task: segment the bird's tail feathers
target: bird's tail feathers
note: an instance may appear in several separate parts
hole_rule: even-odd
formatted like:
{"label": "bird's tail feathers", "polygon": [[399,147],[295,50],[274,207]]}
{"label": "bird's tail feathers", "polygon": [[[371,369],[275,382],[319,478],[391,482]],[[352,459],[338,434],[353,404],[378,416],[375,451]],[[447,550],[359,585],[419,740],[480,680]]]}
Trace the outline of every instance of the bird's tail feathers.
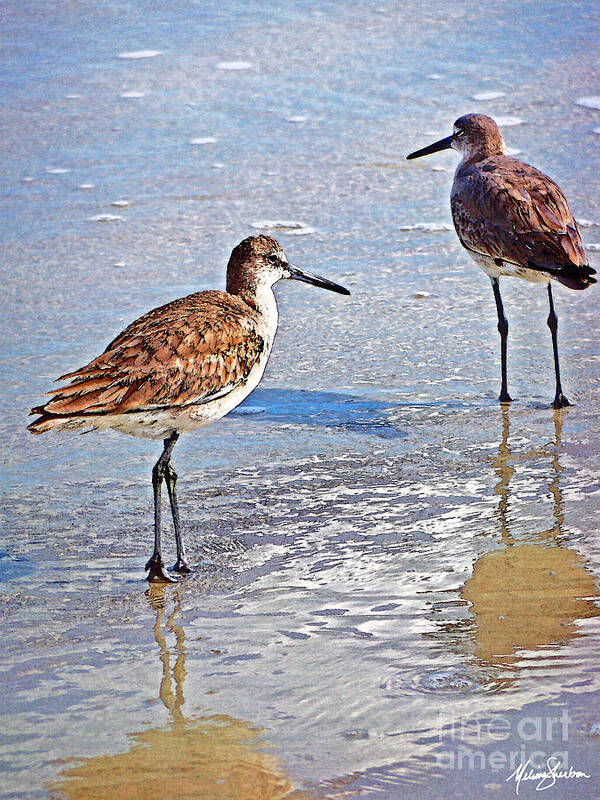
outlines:
{"label": "bird's tail feathers", "polygon": [[529,266],[533,269],[542,270],[548,274],[557,281],[568,288],[576,290],[583,290],[596,283],[597,279],[593,277],[596,273],[596,270],[588,265],[578,265],[574,264],[566,265],[562,264],[558,266],[548,265],[540,266],[530,261]]}
{"label": "bird's tail feathers", "polygon": [[583,290],[596,283],[597,279],[591,276],[596,275],[596,270],[588,265],[578,266],[572,270],[565,270],[557,271],[555,277],[558,282],[567,287],[576,290]]}
{"label": "bird's tail feathers", "polygon": [[42,405],[31,410],[30,414],[39,414],[40,416],[26,427],[33,434],[38,435],[53,430],[74,430],[90,424],[89,420],[67,416],[63,416],[52,414],[46,411]]}

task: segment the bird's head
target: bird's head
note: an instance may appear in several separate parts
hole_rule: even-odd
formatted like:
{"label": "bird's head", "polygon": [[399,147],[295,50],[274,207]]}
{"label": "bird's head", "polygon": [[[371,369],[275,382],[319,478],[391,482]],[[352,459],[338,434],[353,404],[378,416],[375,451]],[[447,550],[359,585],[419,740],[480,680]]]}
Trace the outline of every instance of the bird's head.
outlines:
{"label": "bird's head", "polygon": [[454,124],[452,135],[431,144],[408,155],[409,160],[421,157],[442,150],[451,148],[460,152],[466,160],[504,154],[505,150],[503,137],[496,122],[488,116],[480,114],[467,114],[457,119]]}
{"label": "bird's head", "polygon": [[468,158],[481,152],[487,155],[495,155],[504,154],[505,150],[504,141],[498,125],[492,118],[481,114],[466,114],[455,121],[452,136],[452,147]]}
{"label": "bird's head", "polygon": [[233,294],[242,294],[248,291],[255,292],[260,288],[273,286],[279,279],[292,279],[301,281],[342,294],[349,295],[349,290],[327,279],[300,269],[290,263],[281,245],[274,238],[263,234],[245,238],[233,249],[227,268],[227,291]]}

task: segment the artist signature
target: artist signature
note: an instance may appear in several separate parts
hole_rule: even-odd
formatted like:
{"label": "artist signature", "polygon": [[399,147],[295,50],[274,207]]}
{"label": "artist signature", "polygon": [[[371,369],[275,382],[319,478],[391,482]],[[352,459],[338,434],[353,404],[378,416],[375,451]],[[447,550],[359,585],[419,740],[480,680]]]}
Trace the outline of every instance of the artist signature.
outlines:
{"label": "artist signature", "polygon": [[571,765],[568,769],[560,769],[561,765],[560,759],[553,757],[549,757],[546,763],[546,769],[535,769],[530,766],[530,759],[520,765],[505,781],[514,780],[516,785],[516,793],[518,796],[521,781],[536,781],[535,791],[541,791],[550,788],[556,784],[558,780],[581,779],[589,779],[591,775],[579,770],[575,770]]}

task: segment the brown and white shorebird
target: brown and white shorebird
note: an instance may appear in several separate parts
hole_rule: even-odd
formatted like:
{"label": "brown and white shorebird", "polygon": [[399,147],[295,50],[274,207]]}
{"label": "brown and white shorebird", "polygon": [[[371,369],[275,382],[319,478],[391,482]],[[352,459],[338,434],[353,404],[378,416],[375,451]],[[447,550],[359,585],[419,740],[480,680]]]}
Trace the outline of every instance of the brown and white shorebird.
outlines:
{"label": "brown and white shorebird", "polygon": [[556,389],[553,407],[558,408],[570,405],[561,387],[557,337],[557,321],[552,294],[551,281],[555,280],[571,289],[582,290],[596,282],[594,269],[588,265],[577,225],[562,191],[555,182],[534,167],[506,155],[504,141],[497,124],[489,117],[478,114],[469,114],[456,119],[452,135],[408,155],[409,160],[449,148],[457,150],[463,157],[455,173],[451,194],[451,208],[454,225],[460,241],[475,261],[491,279],[498,315],[498,328],[501,339],[501,402],[511,402],[507,386],[507,369],[506,358],[508,323],[504,314],[499,285],[500,276],[514,276],[547,284],[550,311],[547,321],[552,337],[556,383]]}
{"label": "brown and white shorebird", "polygon": [[346,295],[351,293],[344,287],[291,265],[278,242],[265,234],[247,238],[234,248],[227,267],[226,291],[202,291],[171,302],[149,312],[132,323],[110,343],[104,352],[85,366],[62,376],[58,381],[71,381],[65,388],[47,394],[54,395],[47,403],[33,408],[31,413],[41,415],[27,427],[34,434],[55,430],[112,428],[135,436],[163,439],[163,451],[152,471],[154,498],[154,551],[146,566],[149,581],[172,581],[165,570],[161,550],[161,484],[165,480],[172,512],[177,550],[176,573],[191,572],[183,542],[176,493],[177,476],[170,461],[173,448],[180,434],[204,426],[221,418],[243,401],[259,383],[269,358],[278,324],[278,311],[272,286],[282,278],[299,280]]}

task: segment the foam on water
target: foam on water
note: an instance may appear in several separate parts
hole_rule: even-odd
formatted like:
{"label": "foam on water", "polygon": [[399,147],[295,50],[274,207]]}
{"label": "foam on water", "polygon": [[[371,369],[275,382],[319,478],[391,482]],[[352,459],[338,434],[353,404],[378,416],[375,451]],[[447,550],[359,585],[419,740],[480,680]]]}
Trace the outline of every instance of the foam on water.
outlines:
{"label": "foam on water", "polygon": [[77,186],[78,189],[84,190],[88,190],[94,188],[95,188],[95,184],[91,183],[82,183]]}
{"label": "foam on water", "polygon": [[72,170],[69,168],[60,168],[56,167],[54,168],[50,167],[46,167],[46,173],[51,174],[57,175],[70,173]]}
{"label": "foam on water", "polygon": [[351,741],[354,740],[366,740],[370,738],[368,730],[364,729],[351,729],[345,731],[341,734],[343,738]]}
{"label": "foam on water", "polygon": [[524,120],[518,117],[514,116],[494,116],[495,121],[499,127],[511,127],[519,125],[524,123]]}
{"label": "foam on water", "polygon": [[426,691],[459,692],[472,690],[478,684],[477,680],[466,672],[455,670],[441,670],[427,673],[421,677],[419,684],[421,688]]}
{"label": "foam on water", "polygon": [[303,235],[313,233],[315,229],[301,222],[290,220],[263,220],[250,223],[251,227],[258,229],[269,230],[281,230],[293,235]]}
{"label": "foam on water", "polygon": [[157,50],[152,50],[148,49],[146,50],[130,51],[122,52],[118,54],[118,58],[126,60],[132,60],[153,58],[157,56],[162,54],[163,51]]}
{"label": "foam on water", "polygon": [[233,61],[221,62],[217,63],[216,68],[220,70],[229,71],[238,71],[247,70],[253,68],[253,64],[251,62],[241,61]]}
{"label": "foam on water", "polygon": [[575,99],[575,103],[580,106],[591,109],[600,110],[600,96],[586,96]]}
{"label": "foam on water", "polygon": [[124,208],[129,206],[130,205],[129,201],[123,200],[115,200],[110,203],[111,206],[115,207]]}
{"label": "foam on water", "polygon": [[286,121],[292,123],[301,123],[306,121],[307,120],[307,116],[303,115],[294,115],[296,116],[291,116],[286,118]]}
{"label": "foam on water", "polygon": [[291,229],[286,229],[286,233],[290,235],[294,235],[298,236],[311,234],[315,232],[315,229],[311,227],[306,225],[301,225],[303,226]]}
{"label": "foam on water", "polygon": [[439,222],[422,222],[418,223],[400,225],[396,226],[396,230],[403,231],[414,231],[433,232],[452,231],[453,227],[451,223]]}
{"label": "foam on water", "polygon": [[499,91],[483,91],[472,95],[472,99],[479,101],[487,101],[501,98],[505,96],[505,92]]}
{"label": "foam on water", "polygon": [[133,99],[137,99],[142,98],[146,96],[145,92],[134,90],[129,91],[125,91],[120,94],[120,98]]}
{"label": "foam on water", "polygon": [[104,213],[96,215],[89,217],[90,221],[99,222],[110,222],[123,221],[124,219],[122,216]]}
{"label": "foam on water", "polygon": [[189,142],[192,145],[204,145],[216,143],[218,141],[216,137],[207,136],[205,137],[201,137],[190,139]]}
{"label": "foam on water", "polygon": [[409,696],[414,693],[461,695],[468,695],[484,693],[497,693],[504,688],[505,682],[499,679],[490,671],[474,668],[470,666],[457,665],[433,670],[425,670],[420,673],[409,675],[401,670],[382,683],[382,688],[390,696],[396,697]]}

